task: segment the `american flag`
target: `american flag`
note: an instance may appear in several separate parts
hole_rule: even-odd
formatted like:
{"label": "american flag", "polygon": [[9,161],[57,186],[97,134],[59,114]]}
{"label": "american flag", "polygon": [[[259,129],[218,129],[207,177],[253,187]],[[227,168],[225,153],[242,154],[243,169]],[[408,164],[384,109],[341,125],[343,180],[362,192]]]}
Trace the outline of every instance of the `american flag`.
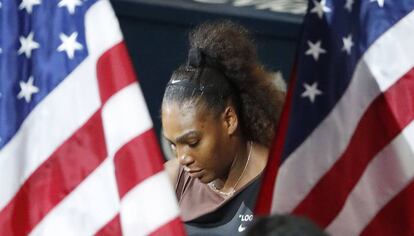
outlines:
{"label": "american flag", "polygon": [[143,97],[128,57],[118,23],[108,0],[2,0],[0,4],[0,190],[0,235],[158,235],[183,235],[183,227],[178,216],[178,209],[173,191],[163,170],[161,155],[152,128],[152,123]]}
{"label": "american flag", "polygon": [[310,0],[304,21],[303,32],[298,48],[298,57],[284,111],[257,208],[257,213],[290,213],[307,216],[333,235],[414,235],[414,55],[414,0]]}

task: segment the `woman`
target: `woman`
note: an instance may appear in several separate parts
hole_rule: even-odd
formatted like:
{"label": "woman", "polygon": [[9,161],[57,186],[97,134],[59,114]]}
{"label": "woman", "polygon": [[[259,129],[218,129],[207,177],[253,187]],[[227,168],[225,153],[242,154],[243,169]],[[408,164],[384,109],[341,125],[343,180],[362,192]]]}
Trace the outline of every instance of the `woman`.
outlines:
{"label": "woman", "polygon": [[269,75],[257,61],[256,49],[249,37],[247,30],[240,26],[230,22],[220,22],[201,25],[190,34],[190,48],[186,65],[180,66],[173,74],[167,85],[162,104],[162,122],[165,137],[170,143],[177,158],[166,163],[166,168],[174,184],[183,220],[190,235],[225,235],[243,231],[252,218],[252,212],[260,182],[260,176],[267,162],[269,147],[280,112],[284,94],[276,90]]}

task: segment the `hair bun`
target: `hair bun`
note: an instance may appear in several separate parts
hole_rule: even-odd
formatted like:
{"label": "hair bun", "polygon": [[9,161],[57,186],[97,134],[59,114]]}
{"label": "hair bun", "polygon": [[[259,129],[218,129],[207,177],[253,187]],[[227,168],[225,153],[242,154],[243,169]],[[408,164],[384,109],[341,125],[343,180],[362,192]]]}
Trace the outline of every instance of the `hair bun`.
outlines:
{"label": "hair bun", "polygon": [[199,48],[191,48],[189,51],[187,61],[187,67],[191,67],[195,68],[200,67],[203,63],[204,59],[204,55],[201,49]]}

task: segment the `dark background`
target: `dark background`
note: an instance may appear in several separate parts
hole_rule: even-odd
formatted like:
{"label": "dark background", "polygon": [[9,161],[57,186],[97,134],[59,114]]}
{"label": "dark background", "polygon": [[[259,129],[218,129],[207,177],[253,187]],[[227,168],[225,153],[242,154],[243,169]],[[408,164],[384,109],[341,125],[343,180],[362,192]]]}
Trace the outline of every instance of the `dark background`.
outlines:
{"label": "dark background", "polygon": [[191,28],[203,22],[210,20],[229,19],[243,25],[251,31],[257,44],[259,57],[262,62],[269,70],[281,72],[286,81],[289,77],[292,63],[294,58],[296,43],[300,31],[302,16],[286,13],[279,13],[268,10],[257,10],[254,6],[236,7],[231,4],[213,4],[199,3],[189,0],[112,0],[111,2],[119,19],[124,38],[138,76],[157,134],[160,134],[161,124],[159,111],[165,85],[170,77],[172,71],[186,60],[188,45],[187,34]]}

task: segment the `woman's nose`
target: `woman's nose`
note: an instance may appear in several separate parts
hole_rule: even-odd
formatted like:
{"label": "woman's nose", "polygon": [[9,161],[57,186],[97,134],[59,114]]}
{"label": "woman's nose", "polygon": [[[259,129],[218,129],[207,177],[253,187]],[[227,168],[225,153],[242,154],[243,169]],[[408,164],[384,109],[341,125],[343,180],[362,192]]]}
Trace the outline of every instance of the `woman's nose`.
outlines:
{"label": "woman's nose", "polygon": [[181,165],[186,166],[190,165],[194,160],[193,159],[193,158],[185,153],[182,153],[184,154],[178,156],[178,160]]}

